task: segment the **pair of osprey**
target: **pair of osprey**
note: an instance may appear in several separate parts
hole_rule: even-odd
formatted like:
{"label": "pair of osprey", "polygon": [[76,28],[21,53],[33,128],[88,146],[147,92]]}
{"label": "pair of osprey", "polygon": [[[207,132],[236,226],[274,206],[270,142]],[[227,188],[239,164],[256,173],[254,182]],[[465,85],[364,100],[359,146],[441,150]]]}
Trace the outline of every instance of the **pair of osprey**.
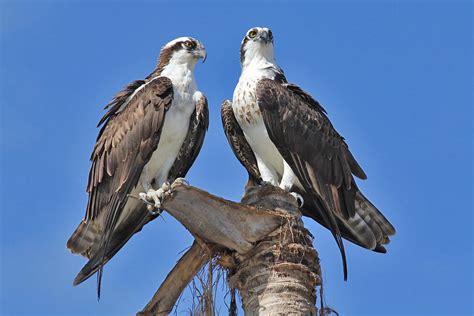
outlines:
{"label": "pair of osprey", "polygon": [[[155,208],[159,209],[162,191],[158,190],[163,184],[185,176],[200,151],[208,125],[209,114],[206,97],[197,89],[193,70],[197,60],[206,58],[206,52],[201,42],[189,37],[174,39],[162,48],[156,69],[143,80],[134,81],[116,95],[106,107],[107,111],[97,125],[102,125],[91,158],[92,162],[87,189],[89,196],[86,214],[66,245],[74,253],[78,253],[90,259],[74,280],[74,284],[79,284],[98,271],[99,285],[103,267],[126,242],[147,223],[157,217],[159,212],[150,212],[150,206],[129,196],[139,196],[144,200],[152,200]],[[363,247],[379,252],[386,252],[384,246],[396,231],[388,221],[359,190],[353,176],[366,180],[366,175],[354,158],[344,140],[333,127],[321,105],[307,93],[294,84],[288,83],[281,68],[275,62],[272,31],[267,28],[254,27],[247,32],[241,44],[240,53],[242,72],[233,96],[233,102],[226,101],[222,104],[221,113],[225,133],[233,151],[249,174],[249,183],[255,185],[270,184],[291,192],[300,202],[303,214],[312,218],[330,230],[336,240],[343,259],[344,279],[348,278],[342,237]]]}

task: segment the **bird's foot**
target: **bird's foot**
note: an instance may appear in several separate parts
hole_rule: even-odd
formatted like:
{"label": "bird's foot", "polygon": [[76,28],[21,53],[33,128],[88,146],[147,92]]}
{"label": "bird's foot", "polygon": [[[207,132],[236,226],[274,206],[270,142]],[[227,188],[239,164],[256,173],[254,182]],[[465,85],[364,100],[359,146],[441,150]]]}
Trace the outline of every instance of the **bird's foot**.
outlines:
{"label": "bird's foot", "polygon": [[149,189],[147,193],[139,193],[140,200],[142,200],[146,205],[147,203],[147,209],[150,213],[152,215],[156,215],[160,213],[161,212],[161,208],[162,200],[164,199],[165,195],[165,191],[162,186],[162,188],[161,188],[157,190]]}
{"label": "bird's foot", "polygon": [[304,201],[303,197],[299,194],[295,192],[290,192],[290,196],[291,195],[295,198],[298,205],[298,207],[302,207],[304,203]]}

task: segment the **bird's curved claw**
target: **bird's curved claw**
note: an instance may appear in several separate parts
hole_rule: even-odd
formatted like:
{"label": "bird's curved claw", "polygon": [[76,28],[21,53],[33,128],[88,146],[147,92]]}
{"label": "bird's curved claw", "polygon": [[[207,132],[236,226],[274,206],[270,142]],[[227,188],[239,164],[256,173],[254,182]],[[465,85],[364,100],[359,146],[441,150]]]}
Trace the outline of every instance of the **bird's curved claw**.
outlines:
{"label": "bird's curved claw", "polygon": [[291,195],[295,198],[298,205],[298,207],[302,207],[304,205],[304,201],[303,197],[299,194],[295,192],[290,192],[290,196]]}
{"label": "bird's curved claw", "polygon": [[155,207],[152,205],[147,205],[147,209],[150,215],[155,216],[161,214],[162,209],[156,209],[155,211]]}
{"label": "bird's curved claw", "polygon": [[174,187],[178,185],[184,185],[188,186],[191,184],[184,178],[176,178],[171,186],[172,187]]}

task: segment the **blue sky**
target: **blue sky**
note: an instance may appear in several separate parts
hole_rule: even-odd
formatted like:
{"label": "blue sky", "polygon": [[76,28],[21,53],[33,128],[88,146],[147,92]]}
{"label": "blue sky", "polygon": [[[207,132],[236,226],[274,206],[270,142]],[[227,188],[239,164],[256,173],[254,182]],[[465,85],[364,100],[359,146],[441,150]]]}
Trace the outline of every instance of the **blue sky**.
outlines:
{"label": "blue sky", "polygon": [[[324,273],[327,303],[344,315],[473,315],[473,245],[472,6],[468,1],[402,1],[245,2],[232,4],[177,2],[109,2],[9,1],[0,3],[1,32],[0,63],[1,145],[1,275],[0,310],[2,315],[130,315],[142,308],[192,239],[189,233],[168,214],[150,224],[124,247],[105,268],[102,299],[97,303],[94,279],[72,288],[72,279],[86,261],[70,254],[65,247],[66,241],[83,216],[86,199],[85,187],[90,164],[88,159],[97,133],[96,124],[103,113],[102,108],[118,90],[132,80],[144,78],[154,67],[160,47],[174,37],[190,35],[201,40],[208,49],[208,61],[196,67],[198,86],[209,98],[211,121],[204,148],[187,178],[192,184],[228,199],[240,200],[246,174],[231,152],[223,134],[219,114],[220,101],[231,97],[239,75],[239,46],[244,33],[252,26],[268,26],[274,31],[277,60],[289,79],[309,92],[325,106],[334,125],[345,138],[370,178],[359,186],[396,226],[397,232],[385,255],[373,253],[347,243],[349,281],[343,282],[339,253],[329,233],[310,220],[305,223],[313,233]],[[190,305],[189,295],[185,295],[178,311],[183,313]]]}

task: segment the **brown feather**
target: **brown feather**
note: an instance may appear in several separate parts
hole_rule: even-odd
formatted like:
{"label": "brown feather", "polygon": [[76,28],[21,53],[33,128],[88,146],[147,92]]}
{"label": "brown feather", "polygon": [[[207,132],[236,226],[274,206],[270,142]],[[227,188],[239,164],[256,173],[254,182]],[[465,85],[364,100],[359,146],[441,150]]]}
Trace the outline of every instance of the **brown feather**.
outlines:
{"label": "brown feather", "polygon": [[237,121],[234,114],[231,101],[227,100],[221,104],[221,118],[225,134],[231,148],[238,159],[247,170],[249,174],[249,181],[260,183],[261,181],[261,176],[257,164],[255,156],[250,146],[246,140],[242,130]]}
{"label": "brown feather", "polygon": [[[338,156],[332,151],[326,151],[326,157],[320,157],[319,161],[329,160],[331,166],[324,178],[334,179],[330,192],[336,208],[335,215],[338,227],[343,238],[368,249],[379,252],[386,252],[383,245],[389,241],[389,236],[395,233],[392,224],[358,191],[354,181],[351,185],[351,191],[344,195],[345,187],[341,187],[346,180],[347,168],[342,167]],[[225,133],[231,147],[238,159],[247,170],[249,174],[254,174],[254,177],[250,176],[248,184],[254,186],[261,183],[260,175],[254,154],[244,136],[242,131],[235,118],[230,101],[226,101],[222,104],[221,111],[222,121]],[[320,211],[323,207],[318,200],[312,201],[313,197],[308,193],[297,188],[292,188],[303,196],[305,202],[302,208],[303,214],[314,219],[330,230],[330,228]],[[281,126],[288,142],[298,142],[301,138],[317,133],[327,131],[328,125],[324,124],[324,120],[314,120],[300,135],[291,132],[291,128],[285,125]],[[289,153],[295,164],[291,166],[302,182],[311,184],[320,181],[311,168],[307,169],[301,157],[295,153]],[[326,141],[331,142],[331,146],[341,149],[352,173],[360,178],[366,178],[365,174],[349,151],[342,138],[338,142],[326,136]],[[295,85],[289,84],[285,86],[308,104],[308,106],[325,114],[324,108],[305,92]],[[310,111],[302,114],[303,120],[310,121],[312,117]],[[320,190],[320,184],[312,187],[319,196],[323,194]],[[356,212],[359,219],[350,219],[349,212],[353,217]],[[355,205],[350,212],[346,210],[351,205]],[[337,132],[332,131],[332,137],[338,136]],[[315,142],[313,146],[321,146],[320,142]],[[350,202],[354,200],[355,193],[356,204]],[[258,181],[253,180],[255,176]]]}
{"label": "brown feather", "polygon": [[[262,78],[257,85],[257,101],[269,136],[285,160],[291,167],[305,189],[305,196],[310,199],[305,201],[305,213],[320,222],[331,231],[338,244],[343,260],[345,279],[347,275],[345,253],[341,236],[371,249],[380,249],[381,237],[385,236],[390,232],[383,233],[370,217],[364,216],[369,213],[356,207],[356,197],[358,190],[352,175],[365,178],[365,174],[350,152],[343,138],[334,128],[329,120],[323,107],[307,93],[295,85]],[[381,217],[372,210],[372,215],[379,219]]]}
{"label": "brown feather", "polygon": [[[86,211],[85,222],[93,221],[95,226],[100,228],[96,235],[100,240],[94,240],[90,247],[94,246],[95,252],[90,249],[86,251],[93,259],[83,268],[75,280],[76,284],[82,282],[105,263],[105,257],[110,255],[111,251],[108,247],[114,232],[117,221],[128,198],[130,192],[137,183],[143,168],[157,147],[164,118],[164,114],[171,104],[173,93],[172,83],[167,77],[158,77],[150,82],[129,100],[127,106],[120,111],[115,113],[110,112],[102,128],[92,155],[92,165],[88,185],[89,199]],[[114,146],[110,140],[119,134],[124,134]],[[67,244],[73,246],[78,234],[73,234]],[[142,100],[149,100],[148,106],[143,106]],[[145,130],[142,126],[151,125],[151,121],[156,123]],[[134,121],[138,123],[132,123],[130,127],[123,123]],[[77,249],[71,248],[72,252],[85,252]],[[128,240],[129,236],[124,236],[119,238]],[[118,111],[118,106],[113,106]],[[139,228],[134,227],[131,231]]]}
{"label": "brown feather", "polygon": [[196,108],[189,123],[188,132],[174,163],[170,170],[167,181],[172,182],[177,178],[185,176],[197,157],[203,145],[204,139],[209,123],[209,113],[207,100],[204,96],[196,103]]}

